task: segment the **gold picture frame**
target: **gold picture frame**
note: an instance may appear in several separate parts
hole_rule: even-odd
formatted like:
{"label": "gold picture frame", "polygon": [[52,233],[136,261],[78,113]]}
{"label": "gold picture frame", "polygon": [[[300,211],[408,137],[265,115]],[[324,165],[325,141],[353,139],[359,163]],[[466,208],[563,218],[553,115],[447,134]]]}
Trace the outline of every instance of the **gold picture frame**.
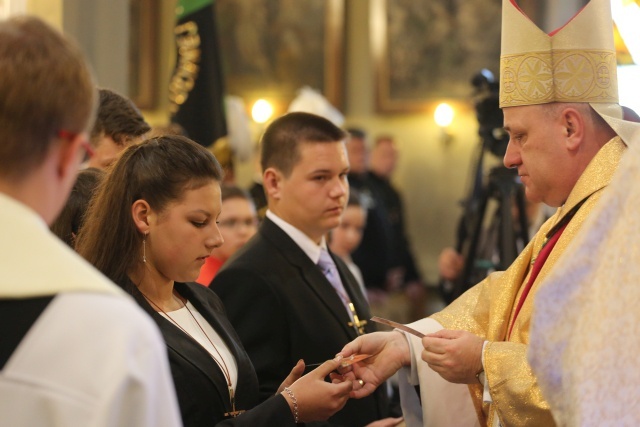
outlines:
{"label": "gold picture frame", "polygon": [[157,105],[158,63],[159,49],[158,50],[160,18],[160,5],[158,0],[130,0],[130,17],[129,72],[129,98],[141,109],[154,109]]}
{"label": "gold picture frame", "polygon": [[501,14],[501,0],[371,0],[371,36],[376,72],[376,107],[379,112],[400,113],[426,111],[433,107],[434,102],[445,100],[459,100],[470,97],[474,91],[470,80],[481,68],[487,68],[496,74],[499,70]]}
{"label": "gold picture frame", "polygon": [[344,12],[344,0],[312,0],[298,1],[276,0],[216,0],[216,11],[226,94],[240,96],[248,105],[260,98],[271,100],[277,113],[283,113],[301,87],[308,86],[320,91],[334,106],[340,108],[343,102]]}

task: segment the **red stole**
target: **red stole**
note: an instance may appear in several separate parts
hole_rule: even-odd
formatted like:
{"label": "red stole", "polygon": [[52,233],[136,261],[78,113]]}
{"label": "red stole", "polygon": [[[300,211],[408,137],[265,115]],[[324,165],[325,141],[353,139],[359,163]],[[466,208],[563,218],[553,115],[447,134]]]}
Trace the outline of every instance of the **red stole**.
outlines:
{"label": "red stole", "polygon": [[531,288],[548,257],[569,222],[567,220],[564,225],[557,229],[553,235],[544,243],[533,265],[531,274],[518,302],[509,331],[508,338],[510,337],[518,315],[526,299]]}

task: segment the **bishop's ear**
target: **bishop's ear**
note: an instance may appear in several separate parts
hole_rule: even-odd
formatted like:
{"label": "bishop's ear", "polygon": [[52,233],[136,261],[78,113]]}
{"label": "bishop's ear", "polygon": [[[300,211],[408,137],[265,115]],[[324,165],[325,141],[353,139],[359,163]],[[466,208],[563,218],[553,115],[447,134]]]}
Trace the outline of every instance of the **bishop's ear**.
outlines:
{"label": "bishop's ear", "polygon": [[583,114],[576,109],[571,107],[563,109],[562,114],[562,121],[564,130],[565,142],[569,150],[574,150],[578,149],[584,138],[585,134],[585,120]]}
{"label": "bishop's ear", "polygon": [[140,199],[135,201],[132,205],[131,210],[132,217],[135,225],[139,232],[143,234],[149,234],[150,224],[154,221],[154,216],[151,208],[147,201]]}

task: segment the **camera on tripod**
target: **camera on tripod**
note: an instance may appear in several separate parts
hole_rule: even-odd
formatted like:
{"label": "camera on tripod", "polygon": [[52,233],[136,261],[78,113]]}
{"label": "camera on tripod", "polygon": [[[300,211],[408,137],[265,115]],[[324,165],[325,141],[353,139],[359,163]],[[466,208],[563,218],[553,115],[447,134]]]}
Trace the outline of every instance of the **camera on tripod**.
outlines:
{"label": "camera on tripod", "polygon": [[484,153],[490,153],[501,158],[505,155],[510,138],[503,127],[503,114],[499,106],[499,86],[490,70],[482,69],[470,79],[474,89],[474,103],[479,127],[478,131],[482,145],[475,168],[472,172],[473,183],[466,198],[463,203],[464,211],[458,227],[456,251],[464,256],[465,262],[460,276],[453,282],[441,281],[441,289],[443,297],[448,304],[492,271],[506,269],[516,258],[520,250],[529,240],[523,187],[515,170],[500,166],[493,167],[485,178],[484,165]]}
{"label": "camera on tripod", "polygon": [[509,138],[507,133],[503,130],[503,114],[499,107],[499,85],[496,81],[492,72],[487,69],[482,69],[472,77],[471,83],[475,90],[474,94],[476,115],[479,125],[479,134],[483,142],[483,149],[499,157],[505,156]]}

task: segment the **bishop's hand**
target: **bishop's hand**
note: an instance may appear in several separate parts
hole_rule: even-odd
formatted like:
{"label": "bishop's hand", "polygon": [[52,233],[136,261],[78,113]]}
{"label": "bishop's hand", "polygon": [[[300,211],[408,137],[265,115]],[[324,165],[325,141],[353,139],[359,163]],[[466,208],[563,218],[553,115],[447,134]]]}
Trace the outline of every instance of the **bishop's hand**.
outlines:
{"label": "bishop's hand", "polygon": [[482,351],[484,340],[478,336],[467,331],[441,330],[423,337],[422,342],[424,348],[421,357],[432,369],[448,381],[454,383],[469,384],[477,381],[476,374],[482,370]]}

